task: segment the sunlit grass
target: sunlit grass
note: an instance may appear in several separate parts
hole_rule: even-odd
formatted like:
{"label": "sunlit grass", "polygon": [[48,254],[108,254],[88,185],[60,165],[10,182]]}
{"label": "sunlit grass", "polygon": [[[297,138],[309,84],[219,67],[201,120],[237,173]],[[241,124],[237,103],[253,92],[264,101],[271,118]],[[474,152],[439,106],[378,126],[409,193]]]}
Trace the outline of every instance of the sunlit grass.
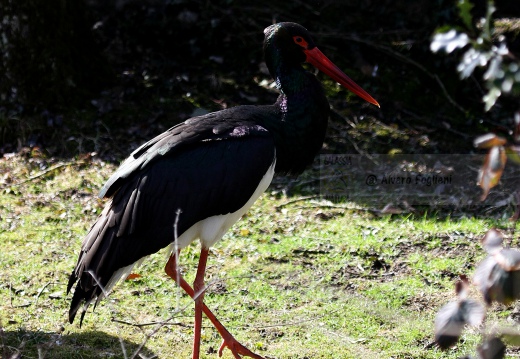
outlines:
{"label": "sunlit grass", "polygon": [[[346,210],[312,199],[290,203],[291,199],[268,191],[211,252],[207,273],[208,290],[205,301],[234,335],[250,348],[269,358],[454,358],[473,351],[479,337],[470,331],[456,351],[442,352],[429,344],[433,341],[433,321],[439,306],[454,298],[453,285],[459,274],[471,275],[475,265],[483,256],[478,240],[490,226],[510,226],[509,222],[470,218],[453,220],[444,216],[440,219],[434,214],[379,216],[365,210]],[[44,358],[94,358],[117,357],[130,357],[141,343],[147,339],[143,354],[163,358],[185,358],[191,356],[193,304],[163,272],[167,254],[162,251],[152,256],[135,270],[142,277],[120,283],[107,300],[102,301],[93,313],[90,308],[81,329],[78,323],[68,324],[67,317],[70,295],[66,295],[66,285],[69,273],[74,268],[82,238],[104,205],[94,196],[115,167],[100,161],[73,160],[57,169],[20,185],[16,184],[45,170],[39,164],[17,157],[0,161],[0,177],[4,178],[0,195],[0,322],[3,332],[0,336],[4,354],[20,352],[27,357],[38,357],[38,347]],[[216,358],[221,339],[208,321],[204,321],[202,358]],[[182,251],[181,264],[188,280],[193,280],[200,248],[194,244]],[[171,319],[157,331],[153,323]],[[229,351],[225,351],[224,358],[233,358]],[[147,324],[151,325],[138,327],[131,324]]]}

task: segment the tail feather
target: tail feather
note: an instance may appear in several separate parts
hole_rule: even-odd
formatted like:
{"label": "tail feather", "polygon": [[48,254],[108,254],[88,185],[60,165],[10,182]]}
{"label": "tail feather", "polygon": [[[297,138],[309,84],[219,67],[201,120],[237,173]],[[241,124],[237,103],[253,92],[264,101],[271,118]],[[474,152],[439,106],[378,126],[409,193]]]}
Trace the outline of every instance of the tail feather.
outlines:
{"label": "tail feather", "polygon": [[[73,323],[74,320],[79,309],[84,302],[83,308],[80,319],[80,327],[81,327],[86,311],[91,302],[96,296],[94,293],[95,288],[93,288],[87,292],[83,291],[79,286],[77,286],[74,293],[69,311],[69,323]],[[89,297],[91,299],[85,299]]]}
{"label": "tail feather", "polygon": [[[109,202],[84,239],[80,255],[75,268],[69,276],[67,288],[67,295],[75,287],[69,311],[69,322],[73,323],[79,309],[84,303],[81,315],[80,327],[89,305],[93,302],[97,305],[102,298],[106,297],[115,284],[122,278],[129,274],[134,265],[140,263],[144,258],[133,258],[129,256],[121,255],[120,251],[125,249],[121,245],[128,236],[124,236],[123,240],[116,236],[121,227],[113,224],[120,221],[117,217],[124,213],[112,207],[112,202]],[[126,262],[134,260],[130,264]]]}
{"label": "tail feather", "polygon": [[73,323],[77,313],[84,302],[80,320],[81,325],[87,309],[91,302],[103,294],[103,283],[97,276],[101,273],[107,271],[107,268],[103,268],[105,264],[103,259],[106,254],[105,252],[110,251],[112,240],[114,236],[114,229],[110,227],[111,217],[113,217],[112,206],[112,201],[110,201],[91,228],[84,239],[79,257],[75,268],[72,272],[69,277],[67,288],[67,294],[71,291],[76,283],[69,311],[69,322]]}

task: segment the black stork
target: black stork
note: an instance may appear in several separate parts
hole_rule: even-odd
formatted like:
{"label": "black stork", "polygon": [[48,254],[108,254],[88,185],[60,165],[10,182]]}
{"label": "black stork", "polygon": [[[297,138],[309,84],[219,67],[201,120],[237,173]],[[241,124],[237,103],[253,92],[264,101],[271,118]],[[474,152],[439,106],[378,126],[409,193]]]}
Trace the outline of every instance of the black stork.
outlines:
{"label": "black stork", "polygon": [[[71,324],[82,303],[81,323],[90,302],[99,302],[111,289],[117,281],[129,274],[133,266],[147,256],[167,246],[171,247],[171,256],[165,268],[166,273],[195,300],[193,359],[199,359],[202,315],[203,311],[223,338],[219,356],[227,346],[236,358],[247,357],[263,359],[239,343],[217,319],[204,303],[204,276],[209,250],[250,207],[269,185],[275,173],[299,174],[311,163],[323,144],[330,108],[321,85],[314,75],[304,70],[301,63],[308,62],[365,100],[378,106],[378,102],[348,77],[317,48],[308,31],[296,23],[285,22],[272,25],[265,29],[264,51],[266,64],[281,94],[273,105],[255,106],[240,106],[189,119],[159,135],[136,149],[121,165],[102,188],[99,197],[109,198],[104,209],[84,239],[77,264],[69,279],[68,293],[77,280],[69,313]],[[201,249],[197,272],[192,288],[183,278],[177,266],[179,251],[196,239],[200,239]]]}

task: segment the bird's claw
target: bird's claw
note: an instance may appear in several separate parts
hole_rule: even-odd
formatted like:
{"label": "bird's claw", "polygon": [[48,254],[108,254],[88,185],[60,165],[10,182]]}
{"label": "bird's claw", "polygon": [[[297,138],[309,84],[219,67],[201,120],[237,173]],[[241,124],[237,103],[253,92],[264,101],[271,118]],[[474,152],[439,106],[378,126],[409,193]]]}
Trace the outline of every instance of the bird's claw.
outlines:
{"label": "bird's claw", "polygon": [[224,339],[219,349],[219,357],[222,357],[223,350],[227,347],[232,353],[236,359],[240,359],[245,356],[255,359],[264,359],[264,358],[254,353],[240,343],[232,337],[229,339]]}

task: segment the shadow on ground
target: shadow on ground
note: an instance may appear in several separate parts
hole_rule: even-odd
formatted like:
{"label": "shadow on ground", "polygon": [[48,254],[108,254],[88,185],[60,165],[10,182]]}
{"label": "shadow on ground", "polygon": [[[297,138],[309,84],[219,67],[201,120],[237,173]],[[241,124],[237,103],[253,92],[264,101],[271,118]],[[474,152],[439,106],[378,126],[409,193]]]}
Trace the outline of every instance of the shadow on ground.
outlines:
{"label": "shadow on ground", "polygon": [[94,359],[111,357],[124,358],[154,358],[157,356],[144,346],[140,348],[141,343],[137,343],[120,338],[103,332],[95,331],[91,331],[83,333],[61,334],[50,332],[32,331],[28,331],[20,329],[15,331],[3,331],[0,327],[0,356],[5,359],[32,358],[39,358],[68,359],[80,358],[85,359],[90,358]]}

